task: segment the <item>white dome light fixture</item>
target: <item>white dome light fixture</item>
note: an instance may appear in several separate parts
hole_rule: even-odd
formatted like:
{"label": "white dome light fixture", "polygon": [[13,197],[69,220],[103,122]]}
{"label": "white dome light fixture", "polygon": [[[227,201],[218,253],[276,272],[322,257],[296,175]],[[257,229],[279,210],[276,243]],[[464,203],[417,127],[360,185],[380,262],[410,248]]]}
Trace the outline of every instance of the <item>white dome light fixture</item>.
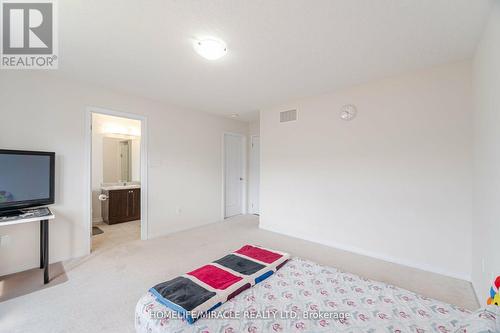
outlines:
{"label": "white dome light fixture", "polygon": [[357,114],[357,109],[355,105],[351,104],[347,104],[343,106],[342,107],[340,117],[342,120],[349,121],[355,118]]}
{"label": "white dome light fixture", "polygon": [[198,54],[206,59],[211,60],[216,60],[224,56],[227,52],[227,48],[226,44],[222,41],[211,38],[206,39],[198,40],[194,41],[194,48]]}

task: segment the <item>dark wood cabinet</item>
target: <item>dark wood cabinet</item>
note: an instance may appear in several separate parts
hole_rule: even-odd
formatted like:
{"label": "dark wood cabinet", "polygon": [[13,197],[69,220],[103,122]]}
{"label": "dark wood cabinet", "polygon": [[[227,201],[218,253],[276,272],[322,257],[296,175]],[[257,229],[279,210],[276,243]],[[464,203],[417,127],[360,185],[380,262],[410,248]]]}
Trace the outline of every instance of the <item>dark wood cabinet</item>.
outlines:
{"label": "dark wood cabinet", "polygon": [[112,190],[107,191],[103,191],[103,194],[107,195],[108,199],[102,202],[102,213],[103,221],[108,224],[113,224],[141,219],[140,218],[140,188],[134,189]]}

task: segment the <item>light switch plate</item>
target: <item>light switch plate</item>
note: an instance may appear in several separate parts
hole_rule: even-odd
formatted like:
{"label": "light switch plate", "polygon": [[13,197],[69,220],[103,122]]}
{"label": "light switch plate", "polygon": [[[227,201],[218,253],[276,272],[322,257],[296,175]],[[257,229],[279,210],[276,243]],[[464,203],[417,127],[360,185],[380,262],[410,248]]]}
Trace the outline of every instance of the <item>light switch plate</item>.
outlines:
{"label": "light switch plate", "polygon": [[157,168],[162,166],[162,160],[157,158],[151,158],[149,162],[149,166],[153,168]]}

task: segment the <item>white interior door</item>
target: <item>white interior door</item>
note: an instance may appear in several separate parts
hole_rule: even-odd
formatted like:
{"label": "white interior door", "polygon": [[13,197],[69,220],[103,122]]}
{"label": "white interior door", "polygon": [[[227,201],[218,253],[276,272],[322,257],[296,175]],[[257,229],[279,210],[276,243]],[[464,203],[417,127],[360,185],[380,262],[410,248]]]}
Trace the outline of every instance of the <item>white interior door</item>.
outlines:
{"label": "white interior door", "polygon": [[225,218],[243,213],[243,193],[244,169],[243,146],[243,137],[239,135],[225,134],[224,139],[225,173]]}
{"label": "white interior door", "polygon": [[260,136],[253,136],[251,139],[250,156],[249,193],[249,199],[250,197],[249,207],[250,213],[255,214],[260,214],[259,203],[260,181]]}

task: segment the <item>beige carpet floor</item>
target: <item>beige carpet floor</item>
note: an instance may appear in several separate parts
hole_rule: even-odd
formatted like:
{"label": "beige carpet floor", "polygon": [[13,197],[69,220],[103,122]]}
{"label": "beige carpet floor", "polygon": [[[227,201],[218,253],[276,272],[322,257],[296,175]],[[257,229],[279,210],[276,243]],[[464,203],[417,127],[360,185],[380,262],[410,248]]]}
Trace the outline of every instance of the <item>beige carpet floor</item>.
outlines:
{"label": "beige carpet floor", "polygon": [[[253,243],[290,252],[291,254],[343,269],[368,278],[393,284],[435,299],[473,309],[478,306],[470,283],[350,253],[258,229],[258,217],[246,215],[161,238],[145,241],[136,240],[118,244],[98,250],[88,257],[62,264],[65,273],[54,279],[48,287],[0,303],[0,332],[10,333],[49,332],[134,332],[134,310],[137,300],[154,284],[174,277],[214,259],[218,258],[246,243]],[[19,276],[13,275],[8,279],[15,279]],[[15,287],[15,282],[8,285]]]}

